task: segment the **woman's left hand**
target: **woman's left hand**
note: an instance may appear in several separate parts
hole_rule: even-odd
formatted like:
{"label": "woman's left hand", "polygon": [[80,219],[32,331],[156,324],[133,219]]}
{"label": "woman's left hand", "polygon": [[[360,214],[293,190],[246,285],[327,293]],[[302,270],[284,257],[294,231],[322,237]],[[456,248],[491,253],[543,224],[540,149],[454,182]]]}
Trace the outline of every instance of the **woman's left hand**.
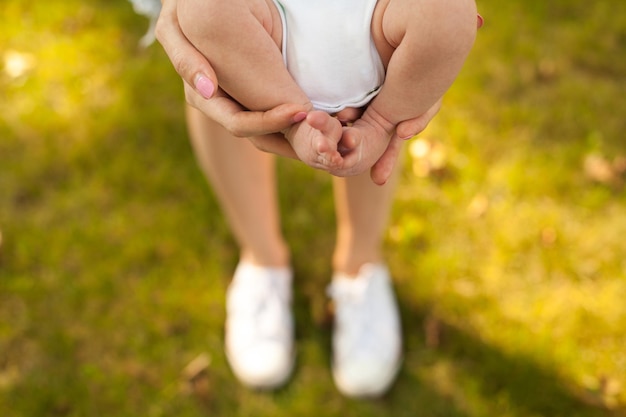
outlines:
{"label": "woman's left hand", "polygon": [[[398,124],[385,152],[370,169],[370,176],[373,182],[378,185],[384,185],[392,175],[394,167],[401,152],[404,142],[412,138],[425,130],[429,123],[434,118],[441,108],[442,100],[440,99],[425,113],[415,118],[404,121]],[[342,123],[352,123],[361,117],[363,113],[363,109],[348,108],[343,110],[335,115]]]}
{"label": "woman's left hand", "polygon": [[370,171],[370,175],[373,182],[378,185],[382,185],[386,183],[392,175],[394,167],[401,152],[404,142],[412,138],[425,130],[429,123],[434,118],[441,108],[442,100],[440,99],[425,113],[413,119],[401,122],[396,128],[395,134],[392,137],[386,150],[376,163],[372,167]]}

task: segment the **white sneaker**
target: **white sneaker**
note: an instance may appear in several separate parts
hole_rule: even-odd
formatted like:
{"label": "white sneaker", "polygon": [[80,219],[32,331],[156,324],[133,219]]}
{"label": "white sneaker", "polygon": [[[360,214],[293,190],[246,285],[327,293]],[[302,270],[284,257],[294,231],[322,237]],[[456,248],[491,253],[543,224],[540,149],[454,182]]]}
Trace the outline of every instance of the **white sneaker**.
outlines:
{"label": "white sneaker", "polygon": [[393,382],[400,366],[402,342],[400,318],[387,267],[381,264],[367,264],[362,266],[357,277],[352,278],[339,274],[335,274],[328,290],[329,296],[333,299],[335,307],[335,319],[333,335],[333,361],[332,366],[333,376],[338,389],[345,395],[355,397],[375,397],[384,394]]}
{"label": "white sneaker", "polygon": [[294,365],[293,320],[291,312],[291,290],[292,272],[290,268],[273,268],[257,266],[241,261],[236,269],[233,279],[227,291],[227,312],[225,344],[227,358],[234,373],[242,383],[254,388],[267,389],[275,388],[285,383],[291,374]]}

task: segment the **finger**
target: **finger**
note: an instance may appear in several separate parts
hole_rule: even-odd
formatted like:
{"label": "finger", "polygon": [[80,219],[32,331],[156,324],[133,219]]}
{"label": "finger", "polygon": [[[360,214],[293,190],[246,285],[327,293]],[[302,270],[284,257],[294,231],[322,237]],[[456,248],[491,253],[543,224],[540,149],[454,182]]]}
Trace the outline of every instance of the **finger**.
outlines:
{"label": "finger", "polygon": [[223,125],[231,119],[236,113],[246,111],[243,107],[233,100],[228,97],[220,90],[214,93],[214,96],[209,100],[204,99],[197,90],[186,82],[183,82],[186,102],[196,108],[210,118]]}
{"label": "finger", "polygon": [[213,69],[209,62],[188,40],[182,32],[179,25],[177,16],[176,1],[170,0],[164,0],[162,3],[162,9],[156,24],[155,33],[157,39],[161,44],[177,72],[187,84],[192,85],[202,97],[207,98],[212,97],[216,90],[218,85],[217,78]]}
{"label": "finger", "polygon": [[301,121],[307,116],[307,108],[303,105],[292,103],[286,103],[264,112],[243,111],[233,112],[226,106],[218,111],[224,112],[224,118],[230,117],[230,121],[226,121],[227,129],[230,125],[230,130],[238,136],[254,136],[280,132]]}
{"label": "finger", "polygon": [[280,134],[268,134],[270,135],[255,136],[248,139],[260,150],[264,152],[272,153],[277,155],[294,159],[298,159],[297,155],[287,140]]}
{"label": "finger", "polygon": [[373,182],[378,185],[384,185],[389,179],[393,173],[394,167],[401,152],[402,147],[405,142],[396,135],[394,135],[391,140],[387,149],[376,163],[372,167],[370,171],[370,176]]}
{"label": "finger", "polygon": [[303,105],[295,104],[283,104],[265,112],[256,112],[248,111],[243,107],[220,90],[209,100],[204,99],[191,87],[185,83],[185,91],[186,101],[191,105],[226,128],[232,135],[239,137],[246,137],[259,136],[279,132],[306,118],[306,109]]}
{"label": "finger", "polygon": [[400,138],[405,140],[409,139],[425,130],[429,123],[434,118],[441,108],[442,100],[440,99],[425,113],[415,118],[399,123],[396,129],[396,135]]}

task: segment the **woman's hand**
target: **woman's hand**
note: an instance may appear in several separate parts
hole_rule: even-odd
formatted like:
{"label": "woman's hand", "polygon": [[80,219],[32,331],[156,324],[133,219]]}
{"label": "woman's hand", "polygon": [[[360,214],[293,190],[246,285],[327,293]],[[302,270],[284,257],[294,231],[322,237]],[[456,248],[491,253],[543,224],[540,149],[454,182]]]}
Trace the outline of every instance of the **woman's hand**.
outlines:
{"label": "woman's hand", "polygon": [[390,178],[405,141],[415,136],[425,130],[429,123],[434,118],[441,108],[442,101],[440,98],[427,112],[416,118],[401,122],[396,128],[396,132],[392,137],[386,150],[376,163],[372,167],[370,171],[370,175],[373,182],[379,185],[385,184]]}
{"label": "woman's hand", "polygon": [[305,118],[308,113],[301,111],[301,105],[293,104],[284,104],[265,112],[255,112],[247,111],[243,107],[220,90],[215,93],[214,97],[209,100],[204,99],[191,87],[185,83],[185,89],[186,99],[190,106],[195,107],[210,118],[217,121],[232,135],[236,137],[244,137],[251,141],[255,147],[264,152],[294,159],[298,159],[293,149],[282,133],[275,133],[287,128]]}
{"label": "woman's hand", "polygon": [[156,24],[155,33],[157,39],[161,44],[177,72],[188,85],[193,86],[200,95],[206,99],[211,98],[218,88],[217,78],[209,62],[187,39],[184,35],[179,25],[177,14],[177,0],[162,0],[162,6],[160,14]]}
{"label": "woman's hand", "polygon": [[[220,89],[216,91],[211,99],[205,99],[185,82],[185,97],[189,105],[198,109],[205,115],[221,124],[229,133],[236,137],[246,137],[261,136],[274,133],[278,134],[286,141],[280,132],[305,119],[307,114],[305,106],[298,104],[283,104],[264,112],[255,112],[247,110]],[[268,148],[262,151],[272,152]]]}
{"label": "woman's hand", "polygon": [[306,108],[298,104],[285,104],[264,112],[249,112],[223,92],[219,87],[216,75],[210,63],[185,37],[179,25],[177,14],[177,0],[162,0],[162,8],[156,26],[156,36],[172,63],[175,69],[184,81],[186,99],[189,104],[223,126],[232,134],[239,137],[258,137],[251,141],[261,150],[289,157],[295,156],[289,144],[282,136],[271,134],[281,131],[306,118]]}
{"label": "woman's hand", "polygon": [[[306,109],[300,104],[284,104],[265,112],[250,112],[219,89],[217,77],[209,61],[189,42],[180,29],[177,16],[177,0],[162,0],[162,9],[156,25],[156,37],[163,47],[175,69],[184,81],[186,99],[188,103],[219,123],[235,136],[250,137],[254,145],[262,151],[296,159],[295,153],[289,144],[279,132],[306,118]],[[430,121],[437,113],[441,105],[440,100],[428,112],[414,119],[399,123],[387,149],[381,157],[373,166],[370,173],[373,181],[378,184],[383,184],[389,179],[401,150],[404,139],[408,139],[424,130]],[[348,109],[336,116],[343,122],[354,122],[363,112],[355,109]]]}
{"label": "woman's hand", "polygon": [[[384,185],[390,178],[405,141],[410,139],[422,132],[441,109],[442,100],[440,99],[425,113],[415,118],[399,123],[396,127],[395,132],[382,156],[374,164],[370,170],[370,175],[373,182],[378,185]],[[363,115],[363,109],[348,108],[343,110],[335,115],[342,123],[346,124],[353,123]]]}

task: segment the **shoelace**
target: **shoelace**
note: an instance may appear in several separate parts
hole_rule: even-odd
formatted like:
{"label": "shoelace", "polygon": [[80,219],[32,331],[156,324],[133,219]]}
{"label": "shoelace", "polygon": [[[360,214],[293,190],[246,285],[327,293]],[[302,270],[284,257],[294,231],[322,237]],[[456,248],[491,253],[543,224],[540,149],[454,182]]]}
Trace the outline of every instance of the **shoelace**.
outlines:
{"label": "shoelace", "polygon": [[343,340],[350,340],[350,345],[347,349],[351,351],[355,349],[364,350],[372,352],[376,352],[379,348],[377,337],[373,337],[375,329],[376,317],[375,311],[370,306],[364,305],[367,301],[367,294],[371,284],[371,280],[367,279],[360,279],[357,281],[351,282],[341,281],[332,283],[328,288],[328,294],[335,303],[336,325],[340,327],[342,332],[350,331],[350,336]]}
{"label": "shoelace", "polygon": [[277,325],[282,325],[280,317],[285,315],[284,309],[289,303],[287,291],[277,280],[270,277],[265,282],[257,281],[254,286],[249,282],[236,284],[242,287],[237,289],[245,303],[237,302],[237,306],[234,312],[237,316],[239,314],[253,318],[250,320],[251,328],[246,330],[262,337],[271,337],[276,336],[277,329]]}

